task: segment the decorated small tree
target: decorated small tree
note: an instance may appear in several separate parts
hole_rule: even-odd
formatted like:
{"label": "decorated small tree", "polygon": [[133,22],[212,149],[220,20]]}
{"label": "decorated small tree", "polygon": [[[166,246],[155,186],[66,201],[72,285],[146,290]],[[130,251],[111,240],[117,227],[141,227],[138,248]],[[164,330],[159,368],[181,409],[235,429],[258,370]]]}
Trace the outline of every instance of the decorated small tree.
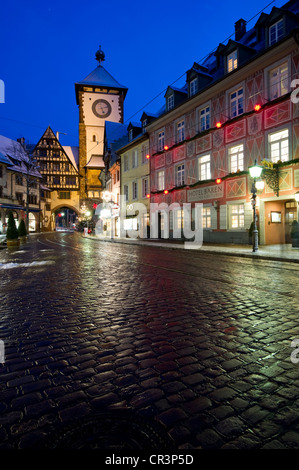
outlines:
{"label": "decorated small tree", "polygon": [[19,236],[19,234],[16,226],[14,217],[12,212],[10,212],[8,216],[8,223],[6,235],[7,241],[17,241]]}
{"label": "decorated small tree", "polygon": [[27,232],[25,223],[24,219],[21,219],[21,221],[19,225],[18,230],[19,237],[24,239],[27,235]]}

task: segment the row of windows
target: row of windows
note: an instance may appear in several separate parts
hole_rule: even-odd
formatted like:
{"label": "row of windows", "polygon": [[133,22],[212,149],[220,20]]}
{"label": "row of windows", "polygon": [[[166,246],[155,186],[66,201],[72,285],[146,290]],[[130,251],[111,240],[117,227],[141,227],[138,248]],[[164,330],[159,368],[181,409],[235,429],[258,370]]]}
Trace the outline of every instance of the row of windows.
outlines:
{"label": "row of windows", "polygon": [[[272,133],[268,135],[268,160],[276,164],[279,160],[283,162],[290,160],[289,141],[289,129],[284,129],[277,132]],[[244,144],[240,144],[229,147],[228,152],[229,173],[240,171],[244,171],[246,169],[244,165]],[[211,179],[211,155],[209,154],[198,157],[198,180],[202,181]],[[175,166],[175,185],[180,186],[185,184],[185,171],[184,164],[180,164]],[[165,190],[165,170],[161,170],[157,172],[157,190]]]}
{"label": "row of windows", "polygon": [[53,163],[40,162],[40,168],[41,172],[58,171],[63,171],[68,172],[72,170],[73,168],[70,164],[66,163],[52,162]]}
{"label": "row of windows", "polygon": [[[269,29],[269,36],[268,40],[269,46],[271,46],[280,40],[284,36],[283,20],[281,20],[272,25]],[[226,69],[227,73],[231,73],[233,70],[237,69],[239,65],[238,50],[236,49],[228,54],[226,58]],[[199,79],[195,78],[190,81],[189,88],[189,96],[191,97],[195,95],[198,91],[198,80]],[[173,95],[168,97],[167,104],[167,109],[169,110],[173,109],[174,105]]]}
{"label": "row of windows", "polygon": [[[141,183],[142,185],[142,198],[146,198],[149,194],[149,185],[148,178],[143,178]],[[132,191],[132,195],[131,199],[133,200],[137,200],[138,198],[138,182],[134,180],[131,187]],[[124,192],[125,200],[128,201],[129,199],[129,185],[124,185],[123,190],[124,188]]]}
{"label": "row of windows", "polygon": [[[138,149],[134,149],[131,155],[125,154],[123,159],[124,171],[127,171],[131,169],[137,168],[139,165],[139,154]],[[141,163],[142,165],[149,161],[146,159],[148,153],[147,151],[147,147],[143,146],[141,153]]]}
{"label": "row of windows", "polygon": [[[288,93],[289,89],[290,76],[289,63],[286,61],[285,61],[267,71],[268,92],[267,95],[269,100],[274,100]],[[228,110],[223,113],[228,114],[230,119],[234,118],[241,115],[245,112],[245,104],[244,85],[238,86],[234,89],[227,92],[227,102]],[[196,132],[203,132],[211,128],[211,106],[209,104],[197,110],[196,123]],[[185,138],[185,123],[183,119],[175,123],[175,143],[182,142]],[[165,146],[165,134],[164,130],[157,131],[157,151],[163,151]],[[234,59],[232,56],[231,60],[231,64],[234,64]]]}
{"label": "row of windows", "polygon": [[47,181],[49,183],[47,184],[52,184],[56,185],[65,184],[71,186],[76,186],[78,183],[77,177],[75,176],[68,176],[64,177],[56,176],[56,175],[51,178],[49,177]]}
{"label": "row of windows", "polygon": [[[245,206],[241,202],[241,204],[228,205],[228,225],[229,229],[245,229]],[[178,209],[170,213],[170,228],[178,229],[183,228],[184,224],[183,209]],[[210,205],[206,207],[202,207],[202,229],[212,229],[212,209]],[[164,219],[162,215],[161,220],[161,229],[164,230]]]}

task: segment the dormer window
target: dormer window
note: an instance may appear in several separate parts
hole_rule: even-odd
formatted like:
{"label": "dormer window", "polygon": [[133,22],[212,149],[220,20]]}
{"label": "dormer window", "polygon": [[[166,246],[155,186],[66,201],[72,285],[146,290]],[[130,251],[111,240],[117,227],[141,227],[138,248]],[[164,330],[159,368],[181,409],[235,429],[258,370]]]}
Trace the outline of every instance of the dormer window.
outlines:
{"label": "dormer window", "polygon": [[169,96],[167,100],[167,107],[168,111],[174,108],[174,96],[173,94]]}
{"label": "dormer window", "polygon": [[144,134],[146,131],[146,127],[148,123],[148,120],[146,119],[144,119],[142,123],[142,133]]}
{"label": "dormer window", "polygon": [[269,46],[273,45],[274,44],[280,40],[283,36],[283,19],[281,19],[270,27],[269,28]]}
{"label": "dormer window", "polygon": [[191,80],[190,85],[190,96],[194,96],[198,91],[198,80],[197,78],[193,78],[195,79]]}
{"label": "dormer window", "polygon": [[228,73],[232,72],[233,70],[237,68],[238,65],[237,50],[235,50],[227,56],[227,69]]}

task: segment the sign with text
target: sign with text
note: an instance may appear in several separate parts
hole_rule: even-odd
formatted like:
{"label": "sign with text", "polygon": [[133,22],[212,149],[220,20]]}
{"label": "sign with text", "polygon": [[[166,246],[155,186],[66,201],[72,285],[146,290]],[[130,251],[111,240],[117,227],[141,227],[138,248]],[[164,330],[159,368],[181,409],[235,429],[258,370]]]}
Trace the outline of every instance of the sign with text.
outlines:
{"label": "sign with text", "polygon": [[215,185],[207,186],[200,188],[195,189],[187,191],[187,198],[188,202],[205,201],[203,200],[222,198],[224,193],[224,184],[222,183],[218,185]]}

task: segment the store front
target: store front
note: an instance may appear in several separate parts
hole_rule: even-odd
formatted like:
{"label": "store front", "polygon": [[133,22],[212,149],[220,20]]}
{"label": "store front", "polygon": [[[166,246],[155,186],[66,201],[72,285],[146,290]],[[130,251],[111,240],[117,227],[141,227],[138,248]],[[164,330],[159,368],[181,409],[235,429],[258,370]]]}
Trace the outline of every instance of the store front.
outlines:
{"label": "store front", "polygon": [[293,199],[285,199],[279,200],[277,197],[276,199],[265,201],[261,201],[260,206],[260,220],[261,242],[263,244],[269,245],[278,244],[287,244],[291,243],[291,227],[294,220],[298,220],[298,213],[297,202]]}

